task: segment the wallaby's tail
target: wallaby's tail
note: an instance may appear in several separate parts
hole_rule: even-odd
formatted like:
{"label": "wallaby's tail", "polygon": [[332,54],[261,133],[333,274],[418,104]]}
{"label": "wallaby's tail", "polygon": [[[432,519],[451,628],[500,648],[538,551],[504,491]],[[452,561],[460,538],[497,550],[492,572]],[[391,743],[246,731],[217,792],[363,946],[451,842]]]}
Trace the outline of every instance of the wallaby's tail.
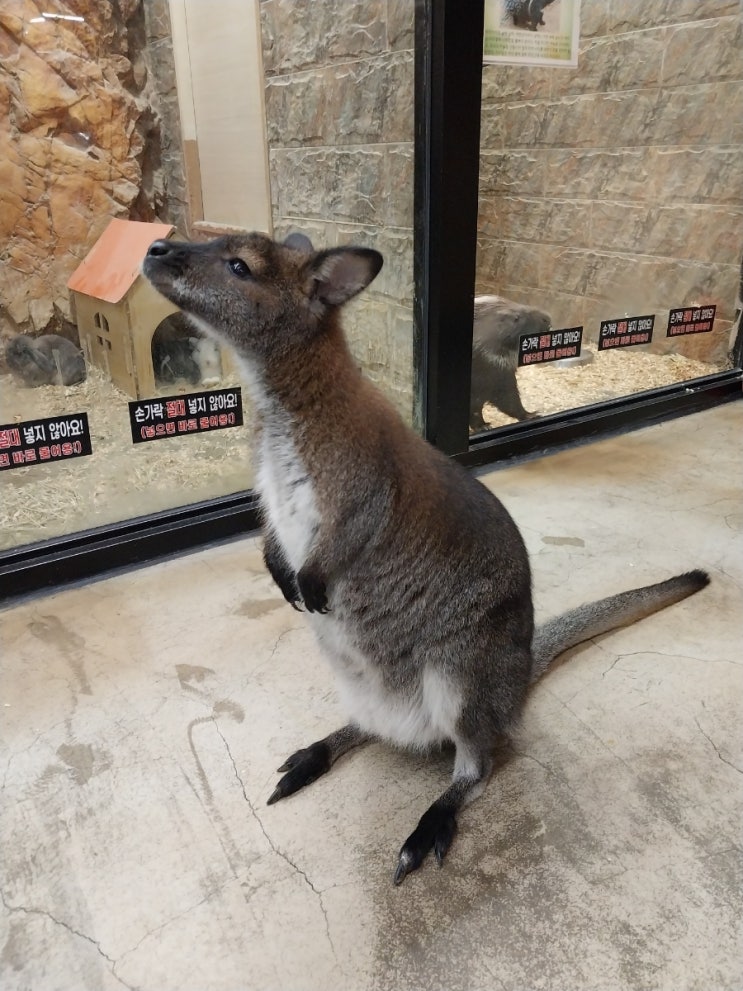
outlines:
{"label": "wallaby's tail", "polygon": [[560,654],[574,646],[618,627],[631,624],[653,613],[684,599],[708,585],[710,580],[708,574],[701,570],[694,570],[653,585],[627,591],[581,606],[544,623],[535,630],[532,653],[533,657],[532,682],[537,681],[549,666]]}

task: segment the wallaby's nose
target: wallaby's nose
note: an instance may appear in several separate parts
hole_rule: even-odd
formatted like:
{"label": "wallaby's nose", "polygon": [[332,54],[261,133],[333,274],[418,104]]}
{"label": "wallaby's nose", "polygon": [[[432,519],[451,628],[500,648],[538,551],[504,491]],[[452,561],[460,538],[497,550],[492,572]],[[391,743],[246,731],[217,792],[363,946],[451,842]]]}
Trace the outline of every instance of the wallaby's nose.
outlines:
{"label": "wallaby's nose", "polygon": [[157,240],[151,244],[147,252],[147,256],[162,257],[168,255],[171,251],[171,245],[168,241],[162,240]]}

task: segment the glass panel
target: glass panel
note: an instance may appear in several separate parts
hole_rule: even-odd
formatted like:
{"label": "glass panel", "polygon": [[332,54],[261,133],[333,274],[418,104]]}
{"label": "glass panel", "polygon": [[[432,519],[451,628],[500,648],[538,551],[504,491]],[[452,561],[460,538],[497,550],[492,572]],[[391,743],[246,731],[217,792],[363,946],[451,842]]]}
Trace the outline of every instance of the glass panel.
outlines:
{"label": "glass panel", "polygon": [[344,324],[353,352],[370,378],[385,392],[409,423],[413,414],[413,265],[414,3],[374,0],[361,4],[338,0],[309,4],[299,2],[261,4],[266,80],[266,110],[275,236],[279,239],[294,230],[304,231],[318,248],[350,243],[376,248],[384,257],[384,267],[369,289],[344,309]]}
{"label": "glass panel", "polygon": [[[602,0],[582,0],[579,67],[487,64],[483,71],[479,223],[471,425],[473,431],[590,404],[712,374],[731,366],[731,331],[740,271],[743,206],[743,68],[740,7],[736,0],[707,3],[606,3]],[[499,7],[504,29],[545,37],[557,31],[567,0],[544,5],[542,25],[513,15],[518,2]]]}
{"label": "glass panel", "polygon": [[148,244],[157,237],[185,236],[190,220],[181,141],[167,0],[116,4],[61,0],[50,14],[40,4],[12,2],[3,6],[4,67],[11,85],[4,91],[0,226],[6,246],[0,288],[1,375],[0,406],[0,547],[16,546],[247,489],[251,483],[247,426],[236,425],[243,419],[234,364],[184,323],[137,273]]}
{"label": "glass panel", "polygon": [[12,85],[0,89],[0,234],[4,245],[0,290],[0,550],[251,488],[250,409],[231,354],[205,340],[137,274],[148,243],[159,237],[203,239],[228,227],[307,232],[319,248],[350,242],[375,246],[385,254],[386,266],[370,292],[350,309],[346,325],[359,360],[410,421],[413,407],[412,303],[413,99],[413,6],[374,0],[362,8],[341,0],[315,5],[224,0],[217,16],[203,0],[151,0],[110,5],[87,0],[58,0],[52,14],[37,5],[12,1],[3,5],[3,66]]}

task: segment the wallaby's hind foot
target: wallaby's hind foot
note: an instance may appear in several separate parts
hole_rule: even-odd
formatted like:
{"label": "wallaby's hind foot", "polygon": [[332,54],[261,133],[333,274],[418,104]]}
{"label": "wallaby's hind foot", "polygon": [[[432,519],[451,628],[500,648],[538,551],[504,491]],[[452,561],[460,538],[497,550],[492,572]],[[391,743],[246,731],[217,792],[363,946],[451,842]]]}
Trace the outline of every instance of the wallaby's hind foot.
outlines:
{"label": "wallaby's hind foot", "polygon": [[337,759],[351,749],[372,739],[355,726],[350,723],[325,738],[295,752],[276,770],[283,775],[267,802],[269,806],[310,784],[329,771]]}
{"label": "wallaby's hind foot", "polygon": [[438,799],[422,816],[417,826],[402,846],[394,876],[394,884],[399,885],[407,875],[418,868],[431,850],[433,850],[439,866],[443,866],[443,860],[451,845],[457,830],[457,823],[455,811]]}
{"label": "wallaby's hind foot", "polygon": [[440,868],[457,832],[457,814],[465,806],[476,799],[483,790],[493,767],[493,756],[481,753],[481,745],[474,743],[469,746],[458,740],[452,784],[424,813],[415,829],[406,840],[400,851],[393,880],[395,885],[399,885],[407,875],[417,869],[432,849]]}

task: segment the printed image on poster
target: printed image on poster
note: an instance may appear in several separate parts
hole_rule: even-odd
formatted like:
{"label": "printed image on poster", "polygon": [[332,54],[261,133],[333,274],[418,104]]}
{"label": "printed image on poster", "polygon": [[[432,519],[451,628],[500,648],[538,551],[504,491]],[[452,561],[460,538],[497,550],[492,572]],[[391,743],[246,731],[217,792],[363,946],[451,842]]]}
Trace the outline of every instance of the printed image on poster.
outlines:
{"label": "printed image on poster", "polygon": [[5,470],[71,459],[92,454],[92,448],[87,413],[80,413],[0,425],[0,470]]}
{"label": "printed image on poster", "polygon": [[193,394],[162,397],[129,403],[130,423],[133,444],[239,426],[243,424],[241,388],[236,387]]}
{"label": "printed image on poster", "polygon": [[578,61],[580,22],[580,0],[485,0],[483,62],[497,63],[577,67]]}

